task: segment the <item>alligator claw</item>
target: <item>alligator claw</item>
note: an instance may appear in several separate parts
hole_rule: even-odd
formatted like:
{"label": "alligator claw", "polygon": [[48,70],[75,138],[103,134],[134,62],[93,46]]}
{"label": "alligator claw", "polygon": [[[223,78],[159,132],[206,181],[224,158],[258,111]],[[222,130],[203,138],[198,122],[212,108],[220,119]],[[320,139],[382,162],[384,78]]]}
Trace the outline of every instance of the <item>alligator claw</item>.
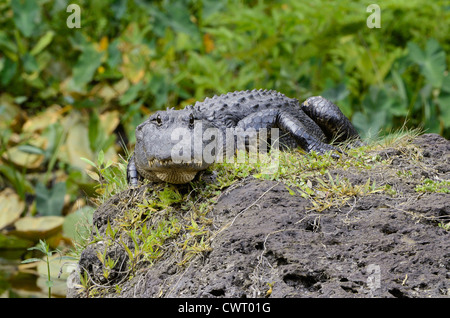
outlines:
{"label": "alligator claw", "polygon": [[340,159],[340,155],[339,155],[335,153],[331,153],[331,157],[335,159]]}

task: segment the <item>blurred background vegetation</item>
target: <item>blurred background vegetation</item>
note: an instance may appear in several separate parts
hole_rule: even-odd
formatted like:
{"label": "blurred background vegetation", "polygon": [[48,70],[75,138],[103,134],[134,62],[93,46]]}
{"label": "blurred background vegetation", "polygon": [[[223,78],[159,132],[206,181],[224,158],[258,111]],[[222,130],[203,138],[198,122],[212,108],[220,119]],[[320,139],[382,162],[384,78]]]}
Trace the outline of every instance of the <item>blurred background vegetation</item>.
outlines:
{"label": "blurred background vegetation", "polygon": [[[78,233],[72,230],[74,223],[92,210],[86,202],[96,195],[95,186],[103,177],[97,170],[86,173],[89,161],[122,169],[118,155],[126,156],[126,149],[132,150],[135,141],[134,130],[151,112],[171,106],[179,108],[205,97],[232,91],[258,88],[273,89],[300,100],[319,94],[334,101],[351,120],[364,137],[376,136],[403,127],[420,127],[450,138],[450,77],[448,73],[450,41],[450,6],[448,1],[403,0],[365,1],[341,0],[298,1],[176,0],[143,1],[111,0],[98,1],[36,0],[0,0],[0,229],[13,229],[21,236],[14,222],[29,216],[33,222],[23,231],[42,231],[35,222],[38,217],[63,217],[63,237],[73,239]],[[378,3],[381,9],[381,28],[368,28],[366,21],[370,14],[366,9],[371,3]],[[69,28],[66,22],[72,12],[66,12],[70,3],[78,4],[81,9],[81,28]]]}

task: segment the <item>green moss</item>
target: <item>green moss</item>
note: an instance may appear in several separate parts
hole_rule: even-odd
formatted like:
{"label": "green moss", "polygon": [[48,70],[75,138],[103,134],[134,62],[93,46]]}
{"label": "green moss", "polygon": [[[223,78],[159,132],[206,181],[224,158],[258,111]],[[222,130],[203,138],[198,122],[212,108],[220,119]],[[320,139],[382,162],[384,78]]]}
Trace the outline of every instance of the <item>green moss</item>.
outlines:
{"label": "green moss", "polygon": [[418,192],[440,193],[450,193],[450,181],[438,181],[432,180],[428,178],[424,180],[422,184],[415,187],[415,191]]}

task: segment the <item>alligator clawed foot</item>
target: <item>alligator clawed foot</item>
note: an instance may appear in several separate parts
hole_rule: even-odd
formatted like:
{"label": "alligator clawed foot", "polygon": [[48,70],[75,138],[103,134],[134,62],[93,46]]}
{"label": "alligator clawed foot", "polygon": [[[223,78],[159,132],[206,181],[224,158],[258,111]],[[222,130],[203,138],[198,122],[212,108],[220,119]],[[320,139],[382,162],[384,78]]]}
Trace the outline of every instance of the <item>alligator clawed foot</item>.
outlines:
{"label": "alligator clawed foot", "polygon": [[[340,155],[333,152],[332,154],[331,152],[331,157],[334,159],[339,159],[342,157]],[[341,151],[338,152],[343,153]]]}

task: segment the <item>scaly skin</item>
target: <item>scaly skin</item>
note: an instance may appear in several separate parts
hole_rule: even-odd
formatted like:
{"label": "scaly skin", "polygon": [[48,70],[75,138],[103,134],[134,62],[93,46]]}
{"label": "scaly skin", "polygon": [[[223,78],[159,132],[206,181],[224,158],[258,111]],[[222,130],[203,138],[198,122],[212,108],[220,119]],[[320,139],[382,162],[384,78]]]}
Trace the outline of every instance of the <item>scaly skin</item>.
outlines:
{"label": "scaly skin", "polygon": [[[334,104],[319,96],[309,98],[300,106],[299,101],[272,90],[254,90],[229,93],[212,97],[181,110],[170,109],[156,112],[136,128],[136,146],[127,168],[127,177],[130,185],[136,186],[140,177],[157,182],[166,182],[178,184],[186,183],[192,180],[198,172],[207,169],[212,162],[205,159],[201,154],[213,141],[202,138],[209,128],[214,128],[224,137],[221,145],[220,140],[214,139],[216,149],[227,149],[227,130],[234,128],[233,143],[239,136],[240,132],[244,131],[276,128],[280,130],[280,143],[288,148],[298,146],[308,152],[315,151],[319,153],[333,151],[335,157],[339,157],[335,152],[341,152],[329,143],[333,141],[340,142],[350,140],[357,145],[361,144],[358,133],[350,122]],[[192,160],[175,161],[174,157],[181,145],[184,147],[182,153]]]}

